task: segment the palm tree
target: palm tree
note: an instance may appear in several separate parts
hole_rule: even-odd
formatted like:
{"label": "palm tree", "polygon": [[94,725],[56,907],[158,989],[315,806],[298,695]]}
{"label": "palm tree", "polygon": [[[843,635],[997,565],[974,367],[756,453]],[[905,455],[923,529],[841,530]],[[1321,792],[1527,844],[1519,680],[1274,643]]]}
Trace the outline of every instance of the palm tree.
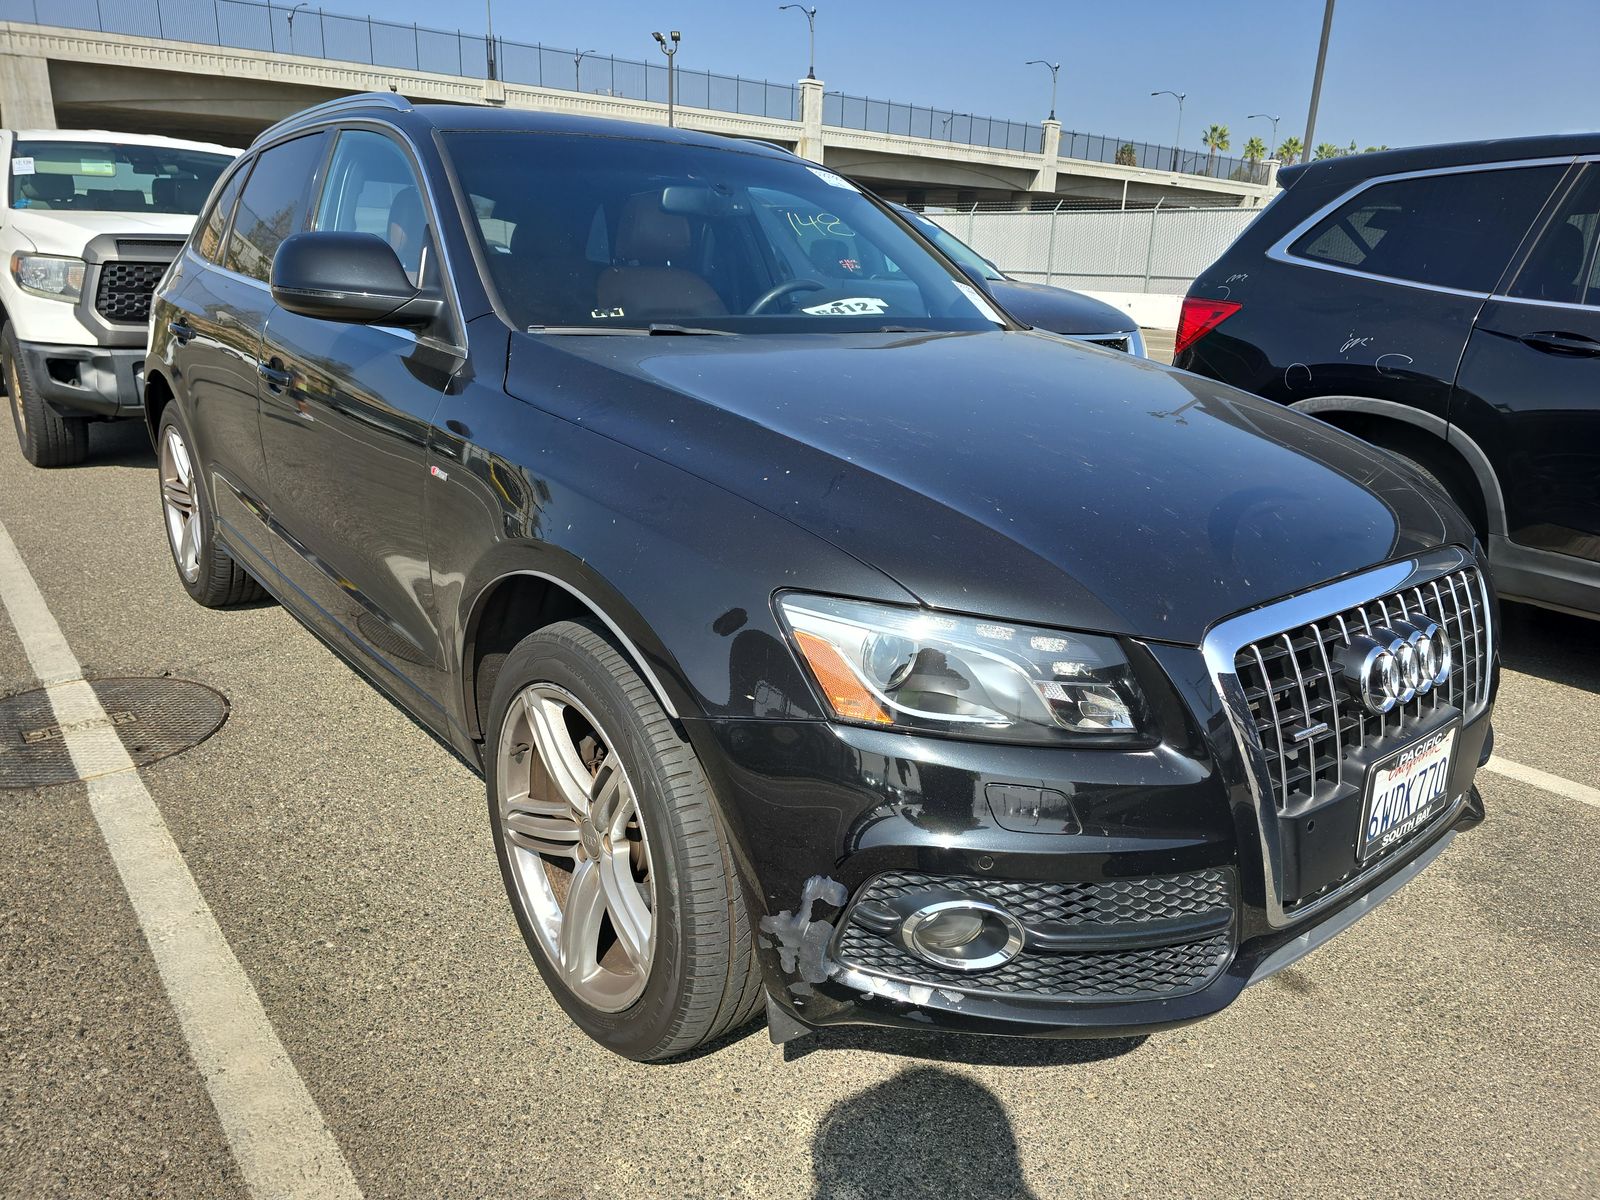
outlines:
{"label": "palm tree", "polygon": [[1303,144],[1299,138],[1291,135],[1284,140],[1277,149],[1275,156],[1286,165],[1290,165],[1298,161],[1304,150]]}
{"label": "palm tree", "polygon": [[1137,166],[1137,152],[1133,143],[1129,142],[1121,145],[1116,153],[1115,160],[1117,166]]}
{"label": "palm tree", "polygon": [[1325,142],[1317,145],[1313,154],[1313,159],[1319,161],[1341,156],[1344,152],[1338,146]]}
{"label": "palm tree", "polygon": [[1258,163],[1267,156],[1267,148],[1263,140],[1258,136],[1252,136],[1248,141],[1242,151],[1244,158],[1253,163]]}
{"label": "palm tree", "polygon": [[1369,153],[1389,150],[1391,148],[1386,144],[1381,145],[1369,146],[1364,149],[1363,153]]}
{"label": "palm tree", "polygon": [[1229,128],[1224,125],[1212,124],[1204,132],[1202,136],[1202,143],[1208,150],[1206,173],[1210,175],[1214,157],[1217,152],[1228,150],[1231,144]]}

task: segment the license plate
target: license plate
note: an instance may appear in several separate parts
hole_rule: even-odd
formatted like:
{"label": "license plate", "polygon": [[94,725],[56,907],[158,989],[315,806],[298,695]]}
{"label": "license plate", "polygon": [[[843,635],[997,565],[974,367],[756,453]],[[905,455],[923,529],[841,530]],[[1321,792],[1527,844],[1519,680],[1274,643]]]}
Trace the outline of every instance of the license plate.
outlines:
{"label": "license plate", "polygon": [[1385,853],[1420,830],[1447,805],[1451,763],[1459,727],[1456,723],[1426,735],[1373,766],[1359,845],[1359,857],[1364,860]]}

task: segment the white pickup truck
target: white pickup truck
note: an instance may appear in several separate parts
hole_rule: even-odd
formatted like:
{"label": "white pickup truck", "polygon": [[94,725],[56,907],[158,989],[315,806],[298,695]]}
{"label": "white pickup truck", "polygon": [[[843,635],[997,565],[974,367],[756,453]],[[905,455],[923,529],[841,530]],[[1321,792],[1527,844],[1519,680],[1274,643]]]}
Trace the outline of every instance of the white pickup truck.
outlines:
{"label": "white pickup truck", "polygon": [[140,416],[151,293],[185,240],[216,179],[239,152],[225,147],[153,136],[94,131],[0,130],[0,374],[24,457],[39,467],[58,467],[80,463],[87,452],[89,421]]}

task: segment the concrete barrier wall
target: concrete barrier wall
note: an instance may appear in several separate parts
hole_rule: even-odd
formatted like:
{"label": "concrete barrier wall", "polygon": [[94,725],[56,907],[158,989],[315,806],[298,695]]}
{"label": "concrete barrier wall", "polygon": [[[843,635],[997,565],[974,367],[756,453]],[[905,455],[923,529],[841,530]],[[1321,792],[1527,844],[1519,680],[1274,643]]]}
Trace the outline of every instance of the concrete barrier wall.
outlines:
{"label": "concrete barrier wall", "polygon": [[1175,323],[1176,301],[1188,287],[1259,214],[1260,209],[1226,209],[1021,211],[1017,212],[928,212],[928,216],[1015,278],[1085,291],[1169,298],[1166,303],[1140,304],[1140,311],[1164,314],[1170,307]]}

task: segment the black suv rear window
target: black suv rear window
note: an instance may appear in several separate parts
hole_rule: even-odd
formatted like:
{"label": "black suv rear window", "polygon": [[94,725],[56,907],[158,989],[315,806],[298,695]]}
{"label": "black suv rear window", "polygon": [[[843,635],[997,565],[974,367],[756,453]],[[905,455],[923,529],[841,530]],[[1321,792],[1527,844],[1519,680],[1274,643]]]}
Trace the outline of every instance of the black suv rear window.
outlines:
{"label": "black suv rear window", "polygon": [[1366,187],[1291,245],[1291,255],[1370,274],[1476,292],[1490,292],[1535,217],[1566,169],[1560,165],[1426,175]]}

